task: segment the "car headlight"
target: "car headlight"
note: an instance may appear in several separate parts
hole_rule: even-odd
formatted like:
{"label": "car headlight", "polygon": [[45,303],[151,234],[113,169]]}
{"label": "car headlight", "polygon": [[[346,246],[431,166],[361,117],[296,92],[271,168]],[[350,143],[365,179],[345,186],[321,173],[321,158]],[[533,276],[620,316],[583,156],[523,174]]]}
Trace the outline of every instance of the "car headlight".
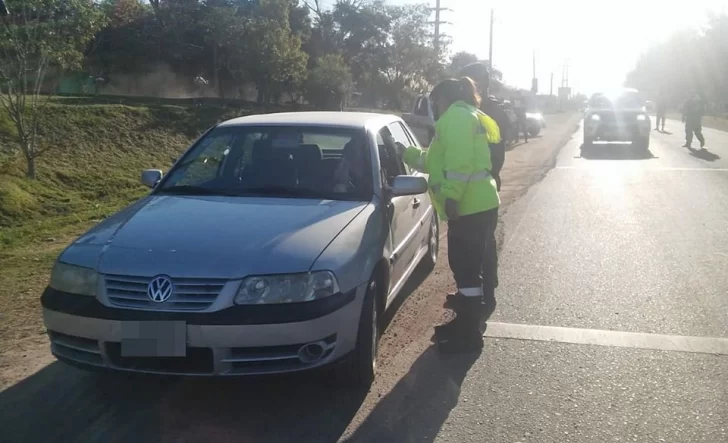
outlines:
{"label": "car headlight", "polygon": [[591,115],[590,119],[593,121],[600,121],[601,119],[599,115],[598,114],[595,114]]}
{"label": "car headlight", "polygon": [[244,279],[234,300],[235,304],[241,305],[248,304],[274,304],[304,302],[325,298],[340,292],[337,280],[333,273],[329,271],[317,271],[317,272],[297,274],[287,274],[263,276],[252,276]]}
{"label": "car headlight", "polygon": [[96,296],[97,292],[98,274],[95,270],[88,268],[66,264],[61,262],[56,262],[51,273],[49,286],[58,291],[79,295],[92,296]]}

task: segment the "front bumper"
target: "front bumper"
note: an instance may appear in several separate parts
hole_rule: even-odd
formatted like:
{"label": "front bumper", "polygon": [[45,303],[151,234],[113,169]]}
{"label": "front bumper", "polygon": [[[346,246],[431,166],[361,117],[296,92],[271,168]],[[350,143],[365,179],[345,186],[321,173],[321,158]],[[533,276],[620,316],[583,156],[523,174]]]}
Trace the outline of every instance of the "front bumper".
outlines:
{"label": "front bumper", "polygon": [[[259,375],[302,371],[332,363],[350,353],[355,347],[362,304],[366,289],[366,284],[350,291],[321,300],[293,305],[239,306],[212,313],[160,312],[113,308],[102,305],[94,298],[58,292],[48,288],[41,298],[44,321],[50,337],[52,353],[59,359],[83,367],[145,373],[205,376]],[[185,356],[169,357],[130,357],[122,354],[122,341],[126,325],[157,321],[177,322],[183,326]],[[301,356],[301,348],[308,344],[316,344],[323,350],[321,356],[312,360],[310,355]]]}
{"label": "front bumper", "polygon": [[632,141],[644,138],[650,136],[651,125],[649,120],[636,121],[632,122],[610,121],[604,122],[600,121],[586,120],[584,127],[585,137],[592,140],[607,141]]}

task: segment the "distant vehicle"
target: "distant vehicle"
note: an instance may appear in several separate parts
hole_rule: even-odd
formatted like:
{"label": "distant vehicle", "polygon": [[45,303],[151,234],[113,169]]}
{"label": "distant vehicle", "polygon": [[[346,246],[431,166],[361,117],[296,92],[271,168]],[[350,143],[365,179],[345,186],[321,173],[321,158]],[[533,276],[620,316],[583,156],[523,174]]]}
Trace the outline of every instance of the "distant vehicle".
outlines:
{"label": "distant vehicle", "polygon": [[645,107],[645,102],[641,95],[636,89],[625,88],[614,91],[594,94],[589,101],[589,105],[586,111],[584,122],[584,132],[583,149],[588,149],[594,146],[596,141],[612,142],[619,141],[630,141],[635,148],[645,151],[649,149],[651,126],[651,122]]}
{"label": "distant vehicle", "polygon": [[545,128],[546,126],[545,120],[542,113],[538,112],[526,112],[527,125],[527,129],[531,137],[535,137],[539,134],[541,129]]}
{"label": "distant vehicle", "polygon": [[429,94],[424,94],[416,97],[413,106],[412,112],[403,114],[402,118],[412,129],[419,142],[424,146],[429,146],[434,136],[435,129],[434,128],[435,122],[433,109],[429,99]]}
{"label": "distant vehicle", "polygon": [[368,385],[374,377],[380,331],[384,330],[384,315],[417,265],[433,268],[438,252],[438,218],[430,202],[425,175],[408,170],[395,152],[417,143],[408,127],[395,115],[339,112],[310,112],[248,116],[224,122],[210,129],[177,161],[165,177],[159,169],[144,170],[141,181],[152,189],[150,194],[89,230],[60,254],[41,302],[53,354],[60,360],[86,368],[118,371],[205,376],[232,376],[295,372],[333,364],[353,383]]}

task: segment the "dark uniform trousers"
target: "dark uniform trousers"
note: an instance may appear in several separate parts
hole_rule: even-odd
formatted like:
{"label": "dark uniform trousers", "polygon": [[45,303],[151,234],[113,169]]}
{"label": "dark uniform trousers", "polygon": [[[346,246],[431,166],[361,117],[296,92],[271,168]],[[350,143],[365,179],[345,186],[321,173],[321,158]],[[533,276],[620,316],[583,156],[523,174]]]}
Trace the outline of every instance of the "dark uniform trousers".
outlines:
{"label": "dark uniform trousers", "polygon": [[705,144],[705,140],[702,131],[702,127],[701,122],[696,120],[686,119],[685,127],[686,139],[686,144],[690,146],[693,140],[693,134],[701,144],[701,146]]}
{"label": "dark uniform trousers", "polygon": [[494,309],[495,305],[494,289],[498,286],[497,267],[497,254],[495,233],[498,221],[498,207],[484,212],[459,217],[458,219],[448,221],[448,260],[458,289],[467,288],[483,288],[483,299],[487,311]]}

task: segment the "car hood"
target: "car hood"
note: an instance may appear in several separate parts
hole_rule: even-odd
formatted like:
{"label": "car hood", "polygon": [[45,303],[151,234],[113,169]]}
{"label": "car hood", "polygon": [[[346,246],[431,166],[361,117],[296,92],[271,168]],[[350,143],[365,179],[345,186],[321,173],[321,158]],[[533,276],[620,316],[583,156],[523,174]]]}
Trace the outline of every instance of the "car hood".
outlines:
{"label": "car hood", "polygon": [[367,203],[361,202],[282,198],[158,196],[148,197],[106,220],[81,237],[63,253],[62,261],[86,266],[95,255],[95,266],[101,273],[143,276],[166,275],[220,278],[237,278],[245,275],[308,271],[316,259],[331,241],[360,213]]}

